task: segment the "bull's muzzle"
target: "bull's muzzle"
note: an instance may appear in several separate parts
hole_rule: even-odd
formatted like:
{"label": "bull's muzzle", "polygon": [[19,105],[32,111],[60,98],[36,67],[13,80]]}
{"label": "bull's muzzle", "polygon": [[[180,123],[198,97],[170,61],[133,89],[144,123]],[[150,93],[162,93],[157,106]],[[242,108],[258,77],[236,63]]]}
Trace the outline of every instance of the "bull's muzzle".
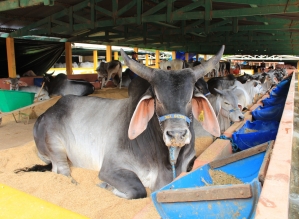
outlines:
{"label": "bull's muzzle", "polygon": [[184,129],[174,130],[164,130],[163,137],[164,141],[166,145],[167,146],[182,147],[185,145],[190,143],[191,139],[191,134],[188,128]]}
{"label": "bull's muzzle", "polygon": [[170,114],[163,116],[159,117],[159,121],[160,123],[166,120],[167,120],[165,126],[163,133],[163,139],[167,147],[168,146],[178,147],[182,147],[185,145],[190,143],[191,139],[191,134],[189,128],[187,127],[187,123],[190,124],[191,120],[187,117],[183,115],[179,114]]}

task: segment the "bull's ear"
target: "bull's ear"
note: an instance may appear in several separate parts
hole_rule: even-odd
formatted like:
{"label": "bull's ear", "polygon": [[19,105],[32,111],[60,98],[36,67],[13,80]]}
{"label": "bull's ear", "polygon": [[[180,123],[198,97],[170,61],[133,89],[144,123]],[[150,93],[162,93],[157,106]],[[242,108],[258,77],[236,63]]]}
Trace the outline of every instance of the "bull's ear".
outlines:
{"label": "bull's ear", "polygon": [[218,137],[220,136],[220,129],[218,121],[214,111],[211,105],[205,96],[201,94],[196,94],[196,96],[193,96],[192,103],[192,111],[194,118],[198,120],[206,131],[215,136]]}
{"label": "bull's ear", "polygon": [[128,131],[128,136],[130,140],[134,139],[142,133],[147,127],[148,122],[152,117],[154,114],[154,100],[151,95],[146,95],[142,97],[142,98],[139,102],[135,110],[131,119]]}
{"label": "bull's ear", "polygon": [[240,110],[242,112],[245,106],[241,105],[243,104],[238,103],[238,107]]}

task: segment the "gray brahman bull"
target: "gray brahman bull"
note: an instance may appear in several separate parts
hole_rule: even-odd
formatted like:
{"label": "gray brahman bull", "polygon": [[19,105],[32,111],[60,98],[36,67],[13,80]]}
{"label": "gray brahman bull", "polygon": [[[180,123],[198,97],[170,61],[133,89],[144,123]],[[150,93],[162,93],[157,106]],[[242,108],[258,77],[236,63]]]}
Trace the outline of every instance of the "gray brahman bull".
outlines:
{"label": "gray brahman bull", "polygon": [[45,89],[48,93],[50,97],[55,96],[64,96],[70,94],[81,96],[86,96],[93,93],[95,89],[95,88],[92,84],[87,81],[83,80],[70,80],[68,79],[66,74],[61,73],[54,77],[52,76],[54,72],[50,74],[44,74],[43,78],[45,83]]}
{"label": "gray brahman bull", "polygon": [[48,164],[52,164],[52,171],[67,176],[71,177],[70,165],[99,171],[99,179],[105,182],[100,186],[110,190],[117,196],[129,199],[142,198],[147,196],[145,186],[154,191],[169,183],[173,180],[173,169],[179,175],[182,171],[186,171],[188,165],[195,155],[194,148],[194,134],[192,118],[198,119],[203,113],[205,118],[202,122],[202,126],[215,136],[220,136],[220,131],[216,116],[210,104],[202,94],[194,94],[194,84],[220,60],[224,50],[224,45],[217,54],[205,64],[192,68],[167,71],[149,68],[131,59],[121,49],[121,53],[127,66],[134,72],[140,76],[132,81],[129,88],[129,98],[119,100],[107,99],[96,97],[81,97],[72,95],[64,96],[36,120],[33,131],[39,157]]}
{"label": "gray brahman bull", "polygon": [[240,109],[241,107],[238,103],[238,99],[235,93],[234,94],[236,87],[230,87],[229,89],[226,89],[220,90],[216,88],[213,89],[217,92],[217,96],[212,94],[208,96],[208,99],[213,107],[214,110],[217,116],[221,132],[222,133],[231,126],[231,122],[232,123],[244,120],[244,116],[241,111]]}
{"label": "gray brahman bull", "polygon": [[116,60],[111,60],[113,61],[107,62],[108,63],[102,61],[96,70],[98,74],[98,78],[101,79],[102,79],[101,88],[105,87],[106,83],[112,78],[113,80],[114,78],[116,74],[120,80],[121,81],[117,83],[119,84],[116,84],[115,80],[112,81],[115,82],[113,83],[120,86],[118,87],[121,87],[122,79],[122,65],[120,61]]}

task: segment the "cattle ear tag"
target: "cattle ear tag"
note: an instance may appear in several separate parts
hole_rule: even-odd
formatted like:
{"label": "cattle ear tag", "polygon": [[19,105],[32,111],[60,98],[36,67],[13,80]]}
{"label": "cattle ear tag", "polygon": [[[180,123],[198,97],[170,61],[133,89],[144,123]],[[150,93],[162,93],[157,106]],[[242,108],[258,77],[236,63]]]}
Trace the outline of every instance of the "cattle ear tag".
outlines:
{"label": "cattle ear tag", "polygon": [[204,113],[202,109],[198,117],[198,121],[203,122],[204,120]]}

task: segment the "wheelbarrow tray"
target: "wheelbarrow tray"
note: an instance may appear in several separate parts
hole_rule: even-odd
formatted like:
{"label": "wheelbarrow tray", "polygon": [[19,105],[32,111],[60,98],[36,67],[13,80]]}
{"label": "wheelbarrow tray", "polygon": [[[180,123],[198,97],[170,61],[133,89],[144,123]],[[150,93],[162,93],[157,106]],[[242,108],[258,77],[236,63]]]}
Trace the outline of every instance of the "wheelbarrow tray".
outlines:
{"label": "wheelbarrow tray", "polygon": [[35,93],[29,92],[16,91],[8,90],[0,90],[0,111],[3,112],[10,112],[23,107],[33,104],[34,100]]}
{"label": "wheelbarrow tray", "polygon": [[[265,156],[265,149],[242,159],[222,165],[223,162],[214,161],[199,168],[176,180],[151,194],[153,202],[158,212],[162,218],[168,218],[172,219],[181,218],[245,218],[247,219],[254,218],[255,210],[261,191],[261,184],[258,180],[258,176]],[[212,179],[209,173],[209,169],[218,170],[233,176],[245,184],[231,185],[206,186],[206,183],[213,184]],[[267,148],[266,143],[263,147]],[[241,156],[242,157],[242,152],[239,152]],[[249,150],[255,150],[258,148]]]}

